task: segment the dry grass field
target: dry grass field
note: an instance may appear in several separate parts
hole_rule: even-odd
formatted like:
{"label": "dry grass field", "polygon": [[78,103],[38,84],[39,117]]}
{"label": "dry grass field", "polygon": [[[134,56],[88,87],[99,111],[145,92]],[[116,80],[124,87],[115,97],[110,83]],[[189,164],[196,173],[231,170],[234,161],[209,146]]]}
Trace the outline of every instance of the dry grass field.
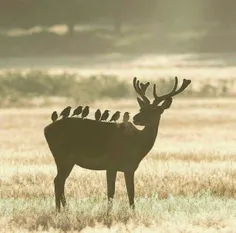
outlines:
{"label": "dry grass field", "polygon": [[[0,232],[143,232],[179,232],[183,233],[198,232],[236,232],[236,110],[236,99],[197,99],[191,100],[175,98],[171,108],[163,114],[155,146],[149,154],[142,162],[136,173],[135,179],[136,191],[136,212],[131,212],[128,207],[128,202],[123,175],[119,174],[117,178],[114,208],[110,217],[106,219],[106,185],[105,172],[97,172],[75,167],[66,183],[66,194],[69,208],[59,214],[55,212],[53,180],[56,174],[56,165],[44,139],[43,128],[50,123],[50,114],[55,109],[0,109],[0,121],[1,125],[0,138]],[[94,103],[91,108],[114,108],[134,113],[139,109],[136,101],[123,101],[117,102],[115,107],[112,101]],[[59,112],[62,107],[56,108]]]}

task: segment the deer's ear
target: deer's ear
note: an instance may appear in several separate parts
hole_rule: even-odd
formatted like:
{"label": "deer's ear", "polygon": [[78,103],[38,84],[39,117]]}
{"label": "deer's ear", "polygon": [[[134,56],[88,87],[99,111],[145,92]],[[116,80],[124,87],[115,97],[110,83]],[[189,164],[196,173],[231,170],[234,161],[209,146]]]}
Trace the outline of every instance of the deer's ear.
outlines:
{"label": "deer's ear", "polygon": [[169,98],[165,100],[161,106],[162,109],[164,110],[170,108],[170,107],[172,103],[172,98]]}
{"label": "deer's ear", "polygon": [[141,109],[142,108],[144,107],[144,102],[138,97],[137,96],[137,100]]}

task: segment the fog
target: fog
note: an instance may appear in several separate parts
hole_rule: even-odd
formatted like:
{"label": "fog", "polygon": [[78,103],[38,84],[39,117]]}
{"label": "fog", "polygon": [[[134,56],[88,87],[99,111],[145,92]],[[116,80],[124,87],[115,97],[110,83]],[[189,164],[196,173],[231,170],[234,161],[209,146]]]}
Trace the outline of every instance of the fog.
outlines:
{"label": "fog", "polygon": [[[231,92],[235,93],[235,85],[231,81],[235,81],[236,71],[236,32],[235,25],[236,17],[234,13],[235,1],[205,0],[193,1],[182,0],[177,2],[160,0],[112,1],[105,0],[93,1],[78,0],[68,1],[26,0],[20,2],[13,0],[8,1],[2,0],[0,4],[0,73],[3,86],[12,86],[10,77],[19,77],[18,84],[14,84],[14,91],[0,91],[2,98],[12,98],[12,94],[20,93],[21,78],[27,73],[31,78],[43,79],[45,84],[50,81],[44,79],[45,75],[53,78],[59,75],[75,75],[78,79],[89,78],[109,78],[125,80],[129,86],[134,75],[143,80],[149,80],[154,82],[160,79],[169,79],[175,76],[197,80],[192,85],[197,87],[202,80],[210,85],[214,84],[214,80],[221,82],[225,81],[232,88]],[[33,85],[29,85],[31,94],[39,83]],[[36,76],[30,72],[40,72]],[[63,87],[63,83],[57,85]]]}

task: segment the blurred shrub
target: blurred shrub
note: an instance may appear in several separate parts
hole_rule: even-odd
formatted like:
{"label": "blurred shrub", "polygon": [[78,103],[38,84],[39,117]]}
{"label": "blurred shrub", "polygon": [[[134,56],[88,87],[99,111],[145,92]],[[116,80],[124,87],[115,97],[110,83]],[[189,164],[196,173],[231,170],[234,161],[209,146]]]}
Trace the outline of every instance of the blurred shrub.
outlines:
{"label": "blurred shrub", "polygon": [[[31,71],[27,73],[15,72],[9,72],[0,74],[0,106],[19,106],[26,105],[36,98],[45,99],[44,103],[50,104],[49,98],[59,98],[77,103],[80,99],[84,103],[91,102],[105,98],[117,99],[128,98],[132,98],[136,95],[130,82],[122,80],[115,76],[111,76],[103,75],[99,76],[81,77],[75,74],[70,74],[66,73],[53,75],[46,72],[38,71]],[[193,82],[184,92],[180,94],[183,97],[226,97],[235,96],[235,92],[234,88],[236,80],[229,79],[229,80],[209,80],[205,80],[205,82]],[[156,81],[157,93],[161,95],[169,91],[173,88],[173,78],[163,78]],[[152,100],[152,88],[150,87],[147,94]],[[198,89],[193,87],[198,86]]]}
{"label": "blurred shrub", "polygon": [[70,74],[64,73],[65,74],[52,75],[48,73],[39,71],[33,71],[25,74],[18,72],[11,72],[0,74],[0,105],[17,105],[28,100],[35,98],[59,97],[71,99],[77,102],[81,100],[84,102],[90,102],[94,101],[98,99],[107,98],[111,98],[115,99],[120,98],[126,98],[130,96],[130,88],[125,81],[122,81],[112,76],[92,76],[88,78],[81,78],[74,74]]}

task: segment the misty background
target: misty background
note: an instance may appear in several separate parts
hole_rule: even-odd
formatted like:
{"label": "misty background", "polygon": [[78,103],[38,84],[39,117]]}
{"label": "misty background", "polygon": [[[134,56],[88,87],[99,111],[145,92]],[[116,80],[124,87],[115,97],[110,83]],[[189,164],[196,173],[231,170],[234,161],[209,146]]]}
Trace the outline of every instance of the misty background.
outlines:
{"label": "misty background", "polygon": [[164,92],[172,86],[174,76],[190,79],[195,81],[188,90],[183,93],[182,97],[235,97],[236,51],[236,16],[235,12],[236,2],[232,0],[181,0],[177,1],[165,0],[86,0],[0,0],[0,107],[19,106],[38,106],[69,102],[76,103],[80,100],[85,103],[107,98],[113,99],[134,98],[131,82],[135,75],[142,81],[148,80],[158,84],[159,92]]}

